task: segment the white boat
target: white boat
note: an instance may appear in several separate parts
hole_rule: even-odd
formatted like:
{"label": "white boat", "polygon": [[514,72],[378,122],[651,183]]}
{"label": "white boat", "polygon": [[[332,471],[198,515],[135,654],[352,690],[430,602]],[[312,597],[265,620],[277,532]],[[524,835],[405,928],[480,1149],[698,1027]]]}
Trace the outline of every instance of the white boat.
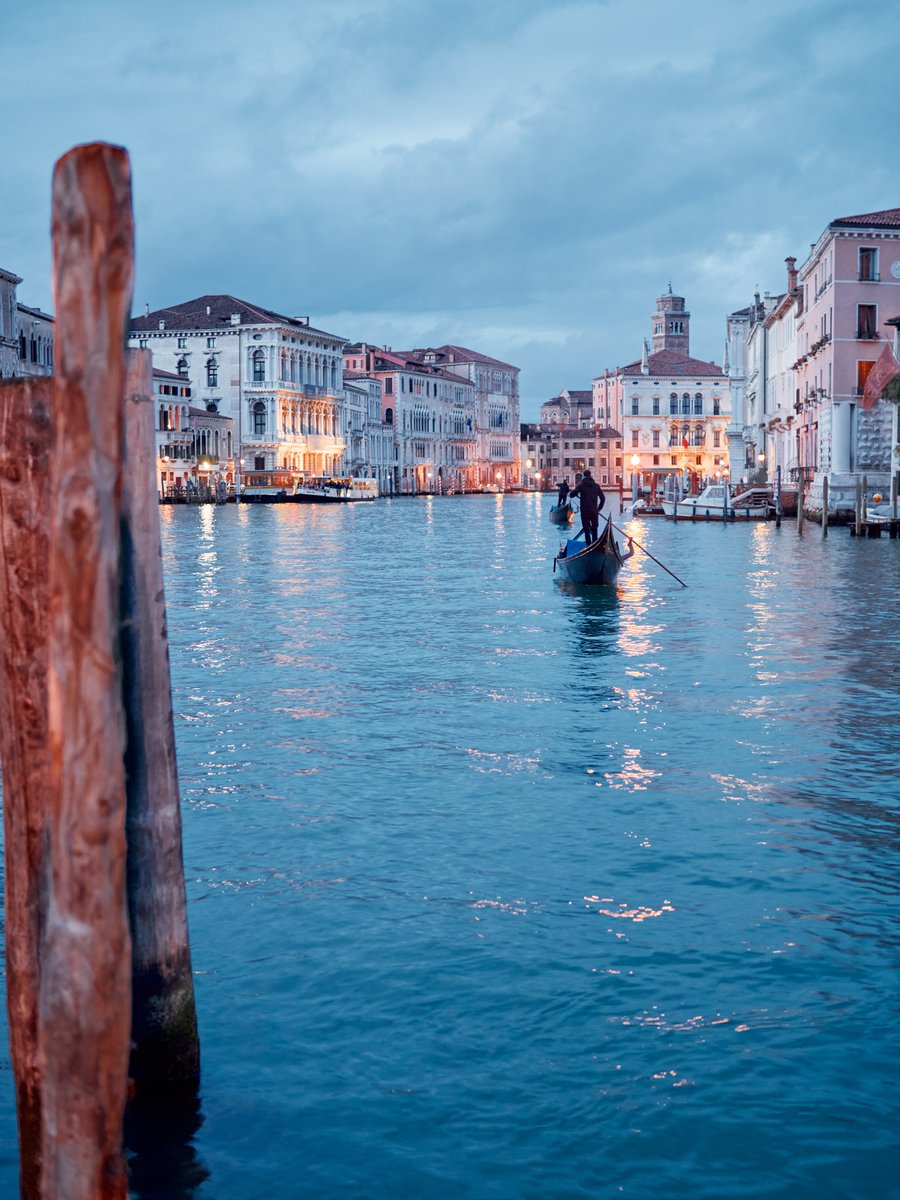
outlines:
{"label": "white boat", "polygon": [[377,480],[360,478],[328,476],[303,479],[297,482],[290,499],[299,503],[342,503],[375,500],[378,496]]}
{"label": "white boat", "polygon": [[663,502],[663,511],[666,517],[673,520],[736,521],[751,519],[766,519],[769,515],[769,502],[755,502],[756,498],[749,495],[731,497],[727,485],[720,482],[709,485],[699,495],[688,495],[675,499],[666,498]]}

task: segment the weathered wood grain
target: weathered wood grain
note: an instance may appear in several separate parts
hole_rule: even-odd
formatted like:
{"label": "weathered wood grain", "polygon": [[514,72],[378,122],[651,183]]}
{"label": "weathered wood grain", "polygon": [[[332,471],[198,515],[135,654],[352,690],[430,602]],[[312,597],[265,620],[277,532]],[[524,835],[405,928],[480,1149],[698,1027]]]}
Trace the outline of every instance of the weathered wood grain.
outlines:
{"label": "weathered wood grain", "polygon": [[2,762],[5,863],[4,899],[7,997],[10,1052],[16,1092],[20,1153],[20,1193],[24,1200],[40,1200],[41,1094],[37,1041],[40,942],[42,937],[46,872],[46,820],[49,796],[49,762],[47,736],[47,568],[49,537],[48,488],[52,430],[51,421],[52,382],[49,378],[0,383],[0,758]]}
{"label": "weathered wood grain", "polygon": [[199,1046],[188,931],[182,850],[181,819],[172,706],[158,503],[155,479],[155,444],[151,354],[147,349],[128,352],[128,380],[125,403],[125,465],[122,532],[122,628],[123,690],[127,727],[127,882],[132,941],[132,1043],[130,1072],[139,1093],[149,1088],[170,1092],[173,1087],[196,1087],[199,1075]]}
{"label": "weathered wood grain", "polygon": [[50,752],[50,886],[41,971],[38,1042],[43,1084],[43,1195],[68,1200],[126,1200],[127,1186],[121,1147],[130,1033],[131,953],[125,897],[125,736],[119,654],[119,540],[121,513],[125,326],[130,312],[133,266],[133,227],[128,157],[121,148],[98,144],[75,148],[56,163],[53,185],[55,330],[54,439],[50,496],[48,722]]}

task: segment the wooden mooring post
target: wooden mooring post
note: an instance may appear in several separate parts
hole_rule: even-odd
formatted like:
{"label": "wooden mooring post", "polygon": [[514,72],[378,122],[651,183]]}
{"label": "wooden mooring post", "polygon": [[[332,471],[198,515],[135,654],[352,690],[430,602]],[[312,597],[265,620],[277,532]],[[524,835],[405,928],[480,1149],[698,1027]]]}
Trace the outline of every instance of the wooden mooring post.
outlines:
{"label": "wooden mooring post", "polygon": [[129,361],[125,347],[133,274],[133,234],[129,162],[124,149],[100,144],[76,148],[57,162],[53,186],[55,377],[0,386],[0,542],[3,595],[0,599],[0,756],[3,765],[9,1027],[19,1122],[21,1195],[28,1200],[124,1200],[128,1193],[121,1134],[131,1069],[134,1088],[196,1088],[199,1056],[187,929],[158,526],[151,458],[153,444],[148,355]]}
{"label": "wooden mooring post", "polygon": [[826,539],[828,532],[828,516],[829,494],[829,485],[827,475],[822,482],[822,537]]}

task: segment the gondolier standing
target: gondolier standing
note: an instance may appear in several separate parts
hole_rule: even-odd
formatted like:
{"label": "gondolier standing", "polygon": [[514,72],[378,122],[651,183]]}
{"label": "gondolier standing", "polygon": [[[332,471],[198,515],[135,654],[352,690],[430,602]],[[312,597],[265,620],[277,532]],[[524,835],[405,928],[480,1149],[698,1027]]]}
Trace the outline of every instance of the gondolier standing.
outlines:
{"label": "gondolier standing", "polygon": [[567,501],[570,491],[567,478],[564,478],[559,486],[558,495],[557,507],[560,508],[564,507]]}
{"label": "gondolier standing", "polygon": [[586,469],[583,473],[582,480],[569,494],[571,498],[579,497],[581,502],[580,507],[580,514],[582,518],[586,545],[590,545],[597,539],[599,514],[605,503],[605,496],[601,488],[594,479],[590,469]]}

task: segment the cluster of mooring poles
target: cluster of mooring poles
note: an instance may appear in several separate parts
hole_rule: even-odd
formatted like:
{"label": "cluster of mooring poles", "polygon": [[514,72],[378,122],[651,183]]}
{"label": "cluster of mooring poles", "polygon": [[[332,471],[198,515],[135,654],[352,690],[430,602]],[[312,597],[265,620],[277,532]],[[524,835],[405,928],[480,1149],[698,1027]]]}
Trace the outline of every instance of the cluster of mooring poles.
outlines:
{"label": "cluster of mooring poles", "polygon": [[56,375],[0,384],[0,756],[3,774],[6,940],[9,1033],[19,1129],[21,1197],[30,1200],[125,1200],[128,1191],[123,1149],[123,1122],[129,1097],[157,1095],[168,1103],[198,1089],[199,1047],[188,935],[157,499],[153,467],[154,429],[150,351],[125,350],[133,283],[133,224],[129,160],[122,148],[96,143],[71,150],[54,167],[52,220]]}

